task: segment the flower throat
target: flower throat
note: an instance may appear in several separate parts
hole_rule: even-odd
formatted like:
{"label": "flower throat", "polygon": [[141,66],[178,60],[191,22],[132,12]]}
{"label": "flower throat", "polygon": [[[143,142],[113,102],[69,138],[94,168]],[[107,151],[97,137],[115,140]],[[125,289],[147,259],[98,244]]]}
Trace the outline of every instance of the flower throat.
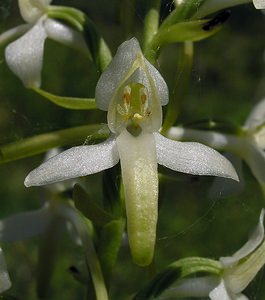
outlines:
{"label": "flower throat", "polygon": [[121,95],[121,98],[117,106],[117,119],[118,123],[123,123],[129,133],[130,132],[133,136],[138,136],[142,131],[143,127],[145,124],[148,118],[151,114],[149,107],[148,95],[145,86],[139,83],[130,83],[124,87],[123,92]]}

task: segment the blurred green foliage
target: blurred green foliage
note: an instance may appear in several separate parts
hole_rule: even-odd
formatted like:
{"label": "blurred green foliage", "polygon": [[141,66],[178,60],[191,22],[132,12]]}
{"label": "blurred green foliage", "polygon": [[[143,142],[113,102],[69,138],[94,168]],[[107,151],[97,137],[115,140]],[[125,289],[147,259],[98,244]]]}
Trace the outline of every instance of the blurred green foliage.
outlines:
{"label": "blurred green foliage", "polygon": [[[111,291],[112,299],[127,299],[126,295],[137,291],[154,272],[176,259],[192,255],[214,258],[231,254],[247,240],[248,235],[257,222],[260,210],[265,204],[258,185],[245,165],[246,176],[246,188],[240,195],[223,199],[211,200],[207,198],[208,189],[214,179],[208,177],[200,178],[173,173],[163,170],[176,179],[174,183],[164,184],[160,190],[160,206],[156,255],[154,264],[145,271],[131,262],[128,246],[125,242],[121,250],[115,271]],[[255,103],[265,96],[265,67],[264,56],[265,42],[264,38],[265,16],[250,4],[232,9],[232,16],[221,32],[207,40],[195,44],[195,59],[189,91],[184,100],[178,123],[187,123],[206,118],[216,117],[242,124]],[[106,113],[99,111],[70,111],[56,106],[25,88],[6,66],[4,59],[4,49],[0,50],[0,143],[3,144],[41,133],[79,125],[106,122]],[[94,65],[79,53],[51,41],[46,41],[43,75],[43,88],[53,93],[66,96],[93,97],[96,83],[99,76]],[[43,155],[0,166],[0,195],[1,201],[0,218],[26,210],[38,208],[45,193],[43,188],[25,188],[23,182],[26,174],[42,161]],[[37,245],[40,239],[36,239],[2,246],[4,250],[13,285],[9,293],[28,300],[36,299],[34,279],[36,275]],[[119,1],[88,1],[60,0],[53,3],[74,6],[85,11],[97,26],[114,53],[117,47],[125,38],[120,21]],[[60,246],[60,252],[53,280],[49,299],[82,299],[85,290],[70,274],[69,267],[78,263],[80,255],[67,237],[63,237]],[[168,83],[170,90],[174,90],[174,80],[176,73],[178,44],[164,49],[158,63],[160,71]],[[22,22],[17,9],[17,1],[1,0],[0,7],[0,28],[2,32]],[[132,2],[132,14],[136,28],[133,35],[141,36],[146,1],[137,0],[135,10]],[[265,299],[264,279],[261,273],[247,291],[251,299]],[[102,173],[87,177],[84,182],[91,197],[98,197],[98,191],[101,187]],[[169,1],[162,11],[162,15],[166,15],[171,6]]]}

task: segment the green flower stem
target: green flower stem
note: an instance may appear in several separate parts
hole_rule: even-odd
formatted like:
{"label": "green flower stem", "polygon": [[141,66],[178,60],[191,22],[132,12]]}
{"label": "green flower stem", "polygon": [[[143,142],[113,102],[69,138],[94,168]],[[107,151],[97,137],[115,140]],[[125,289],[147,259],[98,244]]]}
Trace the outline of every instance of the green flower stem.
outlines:
{"label": "green flower stem", "polygon": [[185,21],[168,27],[163,29],[160,28],[156,35],[154,36],[152,40],[149,44],[146,50],[145,54],[146,58],[150,60],[153,64],[156,61],[159,51],[164,46],[168,44],[180,42],[195,41],[199,41],[208,37],[214,34],[220,30],[223,24],[218,23],[214,25],[210,25],[212,20],[197,20],[195,21]]}
{"label": "green flower stem", "polygon": [[105,210],[109,212],[115,219],[119,219],[124,216],[123,213],[125,208],[124,207],[124,202],[122,196],[120,192],[121,180],[121,172],[120,167],[121,166],[117,165],[109,169],[103,171],[102,183],[103,201],[103,206]]}
{"label": "green flower stem", "polygon": [[[75,206],[85,217],[89,219],[98,230],[97,253],[102,266],[102,269],[106,283],[107,287],[109,287],[111,279],[113,269],[115,265],[118,254],[121,244],[123,234],[125,227],[125,220],[123,217],[115,218],[96,203],[96,201],[93,201],[86,192],[80,185],[76,184],[73,191],[73,198]],[[118,202],[118,199],[115,200]]]}
{"label": "green flower stem", "polygon": [[104,39],[101,37],[99,40],[99,48],[98,61],[99,69],[102,71],[104,71],[111,61],[112,59],[112,55],[110,50]]}
{"label": "green flower stem", "polygon": [[200,272],[205,272],[217,275],[220,275],[222,271],[223,273],[223,268],[220,262],[215,260],[206,258],[198,257],[190,257],[182,259],[181,259],[170,265],[170,269],[174,270],[175,269],[179,268],[181,269],[180,276],[183,278],[195,273]]}
{"label": "green flower stem", "polygon": [[120,219],[114,220],[105,225],[100,231],[99,240],[97,247],[98,251],[98,255],[102,266],[102,270],[108,287],[109,288],[111,280],[114,267],[115,266],[119,251],[121,246],[123,234],[125,229],[125,219],[121,218]]}
{"label": "green flower stem", "polygon": [[88,125],[71,128],[38,135],[8,144],[4,145],[0,147],[0,163],[4,163],[28,157],[45,152],[52,148],[57,147],[68,145],[78,144],[83,143],[86,138],[90,135],[93,137],[93,140],[99,140],[105,138],[109,135],[109,130],[105,124],[97,124],[95,125]]}
{"label": "green flower stem", "polygon": [[154,299],[165,290],[172,284],[177,280],[181,279],[190,275],[202,272],[207,273],[214,275],[219,275],[223,272],[223,268],[220,262],[212,259],[197,257],[190,257],[181,259],[169,265],[166,269],[155,276],[151,282],[138,293],[135,295],[134,300],[139,300],[143,299],[147,300],[150,299]]}
{"label": "green flower stem", "polygon": [[112,59],[112,56],[110,50],[102,36],[99,34],[95,26],[91,20],[85,15],[85,21],[83,25],[83,32],[85,40],[92,55],[92,57],[99,70],[102,72],[108,65]]}
{"label": "green flower stem", "polygon": [[109,300],[103,275],[101,268],[92,239],[90,235],[91,231],[91,223],[80,214],[72,207],[69,205],[64,205],[64,207],[60,208],[60,214],[65,218],[71,222],[76,230],[82,242],[83,247],[85,252],[85,257],[92,280],[94,286],[96,298],[98,300]]}
{"label": "green flower stem", "polygon": [[94,200],[90,199],[89,195],[88,194],[81,185],[77,184],[75,184],[73,192],[73,198],[75,206],[86,218],[90,219],[95,226],[102,227],[114,220],[114,217],[106,211]]}
{"label": "green flower stem", "polygon": [[83,12],[77,9],[70,7],[62,6],[50,5],[52,6],[48,6],[47,11],[48,17],[53,18],[63,19],[69,23],[79,31],[83,31],[83,27],[85,22],[86,16]]}
{"label": "green flower stem", "polygon": [[161,25],[161,28],[166,28],[170,26],[179,22],[181,22],[188,19],[192,19],[192,17],[206,0],[184,0],[178,5],[177,6],[173,11],[164,21]]}
{"label": "green flower stem", "polygon": [[83,110],[87,110],[96,109],[96,105],[95,100],[94,98],[86,98],[66,97],[60,96],[52,94],[44,90],[35,87],[31,87],[32,90],[57,105],[68,109]]}
{"label": "green flower stem", "polygon": [[159,17],[160,7],[161,1],[159,0],[152,0],[154,1],[150,1],[150,6],[146,15],[144,23],[143,42],[143,50],[145,51],[148,45],[151,41],[157,32],[158,31],[159,23]]}
{"label": "green flower stem", "polygon": [[41,242],[38,249],[38,258],[37,281],[37,293],[38,297],[42,299],[47,297],[49,290],[50,282],[52,277],[53,271],[56,265],[56,261],[58,249],[58,239],[60,232],[60,220],[56,219],[55,218],[43,235]]}
{"label": "green flower stem", "polygon": [[178,58],[179,65],[177,69],[177,73],[175,83],[175,88],[170,98],[171,98],[167,107],[167,110],[163,126],[162,127],[162,133],[168,130],[175,122],[179,114],[181,105],[186,96],[188,91],[190,78],[192,69],[193,61],[193,42],[185,42],[179,46],[179,52],[179,60]]}

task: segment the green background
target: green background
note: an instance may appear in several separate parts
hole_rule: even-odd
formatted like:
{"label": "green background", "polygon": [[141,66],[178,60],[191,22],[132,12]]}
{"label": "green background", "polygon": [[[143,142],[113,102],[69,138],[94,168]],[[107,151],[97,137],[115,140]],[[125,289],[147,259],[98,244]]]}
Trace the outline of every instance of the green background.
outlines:
{"label": "green background", "polygon": [[[130,258],[128,246],[125,241],[121,249],[114,275],[111,291],[112,299],[125,299],[140,288],[154,274],[154,270],[160,270],[174,260],[188,256],[200,256],[215,258],[232,254],[246,241],[251,230],[256,226],[261,208],[264,207],[264,199],[257,183],[245,164],[245,188],[240,195],[213,200],[206,196],[214,178],[186,176],[163,170],[177,180],[173,183],[164,184],[160,190],[160,204],[157,245],[154,266],[145,270],[134,265]],[[217,118],[242,125],[253,105],[263,98],[265,93],[265,70],[264,53],[265,45],[264,32],[265,16],[250,4],[232,9],[232,16],[220,32],[211,38],[195,44],[195,60],[189,89],[183,103],[177,124],[189,123],[207,118]],[[42,133],[80,125],[106,122],[106,113],[99,111],[84,112],[67,110],[56,106],[25,88],[6,66],[4,58],[4,49],[0,50],[0,143],[4,144]],[[42,76],[43,88],[50,92],[64,96],[93,97],[95,87],[99,74],[94,65],[79,53],[47,39],[45,47],[44,67]],[[55,4],[64,4],[82,9],[94,22],[106,40],[114,54],[118,46],[124,39],[134,35],[140,38],[144,20],[144,15],[148,1],[130,2],[128,11],[121,13],[119,9],[120,1],[100,1],[54,1]],[[43,160],[43,155],[17,161],[0,166],[0,218],[23,211],[37,209],[44,197],[50,197],[44,188],[25,188],[23,182],[26,175]],[[37,249],[38,238],[11,244],[2,244],[13,286],[8,293],[22,299],[36,299],[34,279],[36,275]],[[48,299],[83,299],[84,289],[70,274],[69,267],[76,264],[80,259],[80,250],[76,248],[66,233],[62,238],[54,276]],[[159,60],[159,69],[168,84],[170,90],[179,88],[174,86],[174,79],[176,72],[178,48],[177,44],[165,48]],[[0,33],[23,22],[19,15],[16,1],[0,0]],[[261,271],[246,292],[250,299],[265,299],[264,274]],[[89,176],[86,180],[87,189],[94,199],[100,198],[101,174]],[[134,32],[130,35],[124,33],[120,16],[126,17],[132,14],[135,23]],[[161,11],[162,18],[166,16],[171,6],[169,1]]]}

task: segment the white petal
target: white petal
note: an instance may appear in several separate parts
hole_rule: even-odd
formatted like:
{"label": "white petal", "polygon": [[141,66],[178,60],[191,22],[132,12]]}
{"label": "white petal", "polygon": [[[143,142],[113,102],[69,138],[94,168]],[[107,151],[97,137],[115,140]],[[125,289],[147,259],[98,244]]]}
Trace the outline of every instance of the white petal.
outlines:
{"label": "white petal", "polygon": [[[55,183],[47,186],[46,188],[50,190],[52,192],[58,193],[66,191],[72,189],[77,182],[77,180],[75,179],[69,179],[71,180],[67,180],[60,182]],[[53,148],[48,151],[47,152],[45,156],[44,161],[46,161],[51,158],[57,155],[63,151],[59,148]]]}
{"label": "white petal", "polygon": [[166,84],[163,78],[159,72],[145,59],[143,55],[139,44],[136,38],[133,38],[121,44],[118,49],[116,54],[107,68],[103,73],[100,78],[97,84],[96,89],[96,96],[95,96],[98,108],[104,110],[108,110],[109,104],[114,94],[117,90],[128,78],[138,67],[142,68],[149,81],[149,84],[152,84],[152,89],[155,89],[159,100],[159,104],[165,105],[168,101],[168,89]]}
{"label": "white petal", "polygon": [[210,291],[214,289],[219,283],[219,279],[218,277],[210,276],[204,276],[206,277],[190,278],[185,279],[181,280],[179,280],[172,286],[173,287],[168,289],[158,298],[159,300],[166,299],[173,299],[191,297],[206,297],[209,295]]}
{"label": "white petal", "polygon": [[44,43],[47,36],[43,26],[43,20],[40,20],[37,24],[32,27],[28,32],[8,46],[5,51],[6,61],[11,70],[22,80],[25,86],[34,86],[39,87],[41,83],[41,74],[43,59]]}
{"label": "white petal", "polygon": [[95,96],[98,108],[102,110],[107,110],[111,99],[116,89],[122,82],[127,76],[131,74],[130,70],[131,70],[133,64],[136,59],[138,53],[142,54],[141,53],[141,49],[138,42],[136,38],[131,39],[121,44],[117,50],[116,54],[107,68],[102,74],[98,82],[96,87]]}
{"label": "white petal", "polygon": [[96,145],[73,147],[50,159],[31,172],[29,174],[25,180],[24,184],[28,187],[31,186],[39,186],[78,177],[96,173],[112,167],[118,163],[119,159],[115,139],[112,137],[102,143]]}
{"label": "white petal", "polygon": [[25,21],[29,23],[36,22],[43,14],[44,13],[42,9],[40,9],[44,7],[51,3],[52,0],[35,0],[35,1],[37,5],[34,5],[34,1],[30,0],[18,0],[18,2],[20,10],[21,15]]}
{"label": "white petal", "polygon": [[50,222],[53,216],[51,212],[48,204],[47,204],[38,210],[21,213],[8,217],[4,219],[0,220],[0,241],[9,242],[17,241],[29,238],[39,234],[45,230],[47,226]]}
{"label": "white petal", "polygon": [[3,252],[1,248],[0,249],[0,294],[11,287],[10,277],[9,279],[9,274],[8,274],[5,260]]}
{"label": "white petal", "polygon": [[82,35],[68,26],[64,25],[64,24],[52,19],[47,18],[49,19],[45,20],[44,26],[48,37],[58,42],[81,51],[81,52],[89,54],[89,51],[84,39]]}
{"label": "white petal", "polygon": [[225,285],[223,280],[222,280],[219,285],[210,292],[209,296],[211,300],[234,300],[234,298],[229,295],[227,290],[226,289]]}
{"label": "white petal", "polygon": [[204,175],[219,176],[236,180],[238,180],[238,177],[231,163],[223,156],[216,151],[202,144],[190,142],[179,142],[168,139],[164,137],[158,133],[155,133],[156,145],[157,151],[158,163],[164,166],[173,170],[185,173],[197,175]]}
{"label": "white petal", "polygon": [[265,9],[265,1],[263,0],[253,0],[253,3],[256,9]]}
{"label": "white petal", "polygon": [[124,184],[128,236],[132,255],[136,263],[140,265],[147,265],[151,263],[153,256],[156,234],[158,194],[158,177],[156,153],[155,143],[153,134],[141,134],[135,138],[125,130],[117,137],[117,145],[120,157],[121,163],[123,186]]}
{"label": "white petal", "polygon": [[31,28],[32,27],[28,24],[22,24],[24,25],[20,25],[7,31],[6,31],[0,35],[0,47],[12,41],[23,34]]}
{"label": "white petal", "polygon": [[238,195],[239,193],[243,191],[245,185],[242,167],[242,160],[236,156],[230,153],[223,153],[224,156],[231,162],[235,169],[237,173],[239,178],[239,182],[225,178],[218,177],[214,179],[212,184],[208,192],[208,197],[212,199],[218,199],[223,198],[234,195]]}
{"label": "white petal", "polygon": [[[254,129],[258,126],[265,122],[265,98],[255,105],[248,117],[245,123],[245,126],[250,129]],[[264,9],[265,7],[265,1],[260,1],[264,3]]]}
{"label": "white petal", "polygon": [[265,190],[265,155],[263,151],[257,147],[253,146],[254,142],[249,140],[245,138],[234,136],[226,134],[222,134],[215,132],[210,132],[199,130],[179,128],[180,127],[172,127],[167,134],[168,137],[173,138],[184,140],[195,140],[206,144],[219,150],[223,150],[231,152],[243,158],[249,166],[253,174]]}

